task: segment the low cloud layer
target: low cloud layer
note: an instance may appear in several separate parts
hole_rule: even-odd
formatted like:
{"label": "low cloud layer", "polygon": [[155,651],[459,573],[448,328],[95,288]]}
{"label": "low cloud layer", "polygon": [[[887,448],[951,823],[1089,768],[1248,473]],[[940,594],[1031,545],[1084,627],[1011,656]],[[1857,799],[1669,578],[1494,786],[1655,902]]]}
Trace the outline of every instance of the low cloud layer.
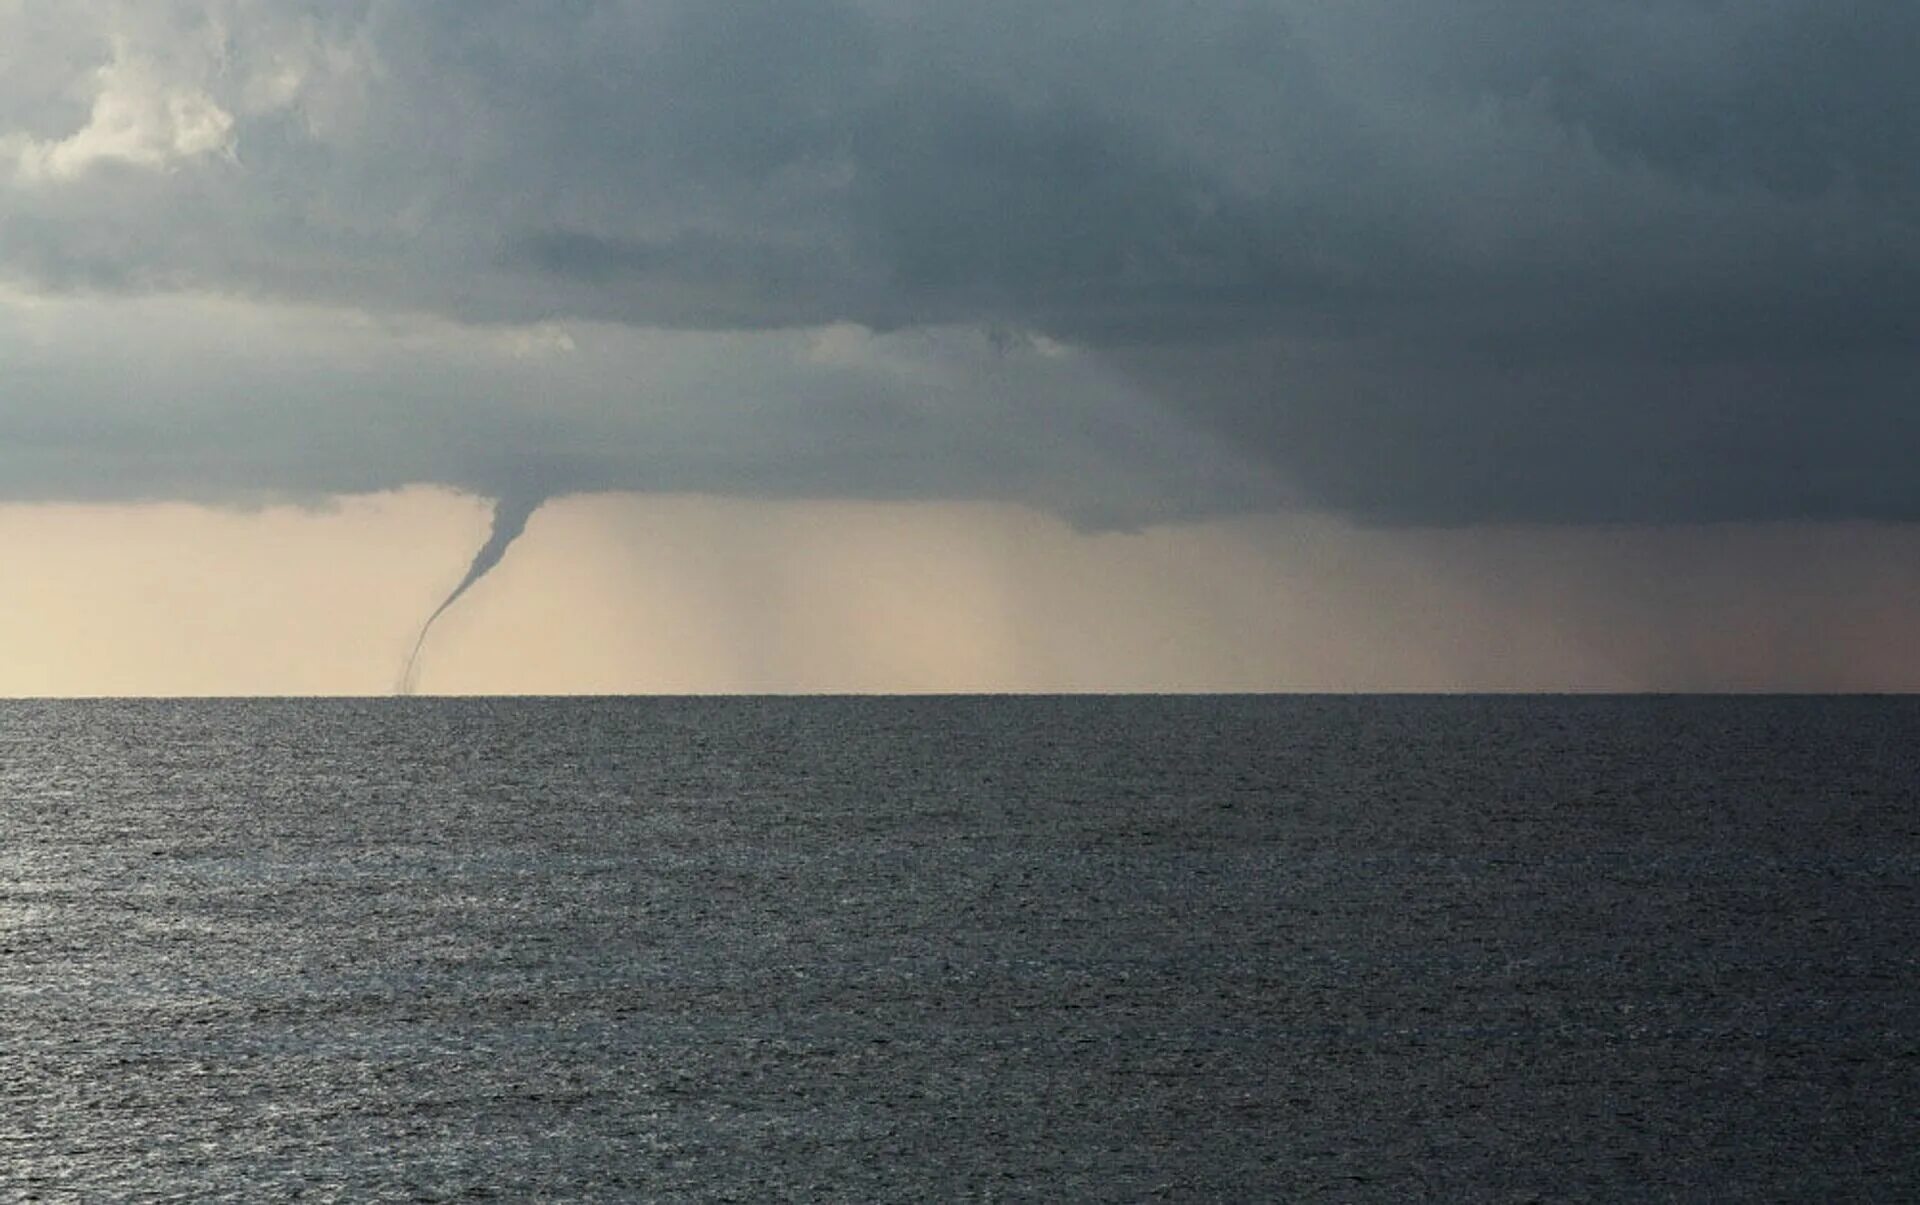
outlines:
{"label": "low cloud layer", "polygon": [[1920,82],[1920,10],[1889,4],[1603,5],[1485,0],[1456,4],[1256,2],[1039,6],[996,0],[804,0],[778,5],[460,0],[0,0],[0,495],[17,498],[285,496],[437,481],[496,493],[624,488],[760,495],[1001,499],[1045,506],[1094,527],[1294,506],[1410,524],[1920,517],[1920,343]]}

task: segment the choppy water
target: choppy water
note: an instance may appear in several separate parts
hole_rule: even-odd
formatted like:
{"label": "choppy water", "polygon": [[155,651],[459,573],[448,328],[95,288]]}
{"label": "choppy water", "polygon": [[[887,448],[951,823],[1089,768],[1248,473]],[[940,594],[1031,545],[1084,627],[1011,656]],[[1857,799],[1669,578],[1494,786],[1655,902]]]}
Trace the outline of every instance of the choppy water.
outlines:
{"label": "choppy water", "polygon": [[1920,1193],[1920,703],[1894,700],[1430,699],[1425,698],[0,703],[0,1197],[694,1199],[1909,1198]]}

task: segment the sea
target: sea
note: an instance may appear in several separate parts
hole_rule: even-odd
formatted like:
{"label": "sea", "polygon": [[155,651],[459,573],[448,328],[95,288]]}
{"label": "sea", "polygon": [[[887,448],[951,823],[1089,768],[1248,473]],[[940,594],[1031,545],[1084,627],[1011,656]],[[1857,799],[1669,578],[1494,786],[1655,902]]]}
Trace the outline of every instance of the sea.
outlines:
{"label": "sea", "polygon": [[1289,696],[18,701],[0,703],[0,1201],[343,1201],[1891,1201],[1920,1199],[1920,700],[1899,698]]}

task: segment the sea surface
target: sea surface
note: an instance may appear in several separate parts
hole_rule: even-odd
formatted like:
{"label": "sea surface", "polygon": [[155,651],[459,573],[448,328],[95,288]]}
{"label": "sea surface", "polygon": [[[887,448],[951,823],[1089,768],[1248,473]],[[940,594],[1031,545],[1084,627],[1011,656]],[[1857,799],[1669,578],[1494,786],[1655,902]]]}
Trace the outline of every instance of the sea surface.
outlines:
{"label": "sea surface", "polygon": [[1739,1200],[1920,1200],[1920,699],[1271,697],[0,702],[0,1200]]}

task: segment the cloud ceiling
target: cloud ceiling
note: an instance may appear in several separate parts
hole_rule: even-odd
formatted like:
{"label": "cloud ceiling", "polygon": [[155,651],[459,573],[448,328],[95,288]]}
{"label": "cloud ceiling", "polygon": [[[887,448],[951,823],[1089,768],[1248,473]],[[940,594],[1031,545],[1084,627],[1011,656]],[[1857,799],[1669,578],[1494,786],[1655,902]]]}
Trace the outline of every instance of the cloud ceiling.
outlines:
{"label": "cloud ceiling", "polygon": [[738,494],[1005,498],[1050,506],[1096,525],[1296,505],[1406,523],[1920,517],[1920,317],[1920,8],[1892,3],[1517,0],[1039,4],[986,0],[792,0],[779,4],[467,0],[0,0],[0,494],[15,497],[236,496],[357,490],[425,479],[489,490],[686,489]]}

